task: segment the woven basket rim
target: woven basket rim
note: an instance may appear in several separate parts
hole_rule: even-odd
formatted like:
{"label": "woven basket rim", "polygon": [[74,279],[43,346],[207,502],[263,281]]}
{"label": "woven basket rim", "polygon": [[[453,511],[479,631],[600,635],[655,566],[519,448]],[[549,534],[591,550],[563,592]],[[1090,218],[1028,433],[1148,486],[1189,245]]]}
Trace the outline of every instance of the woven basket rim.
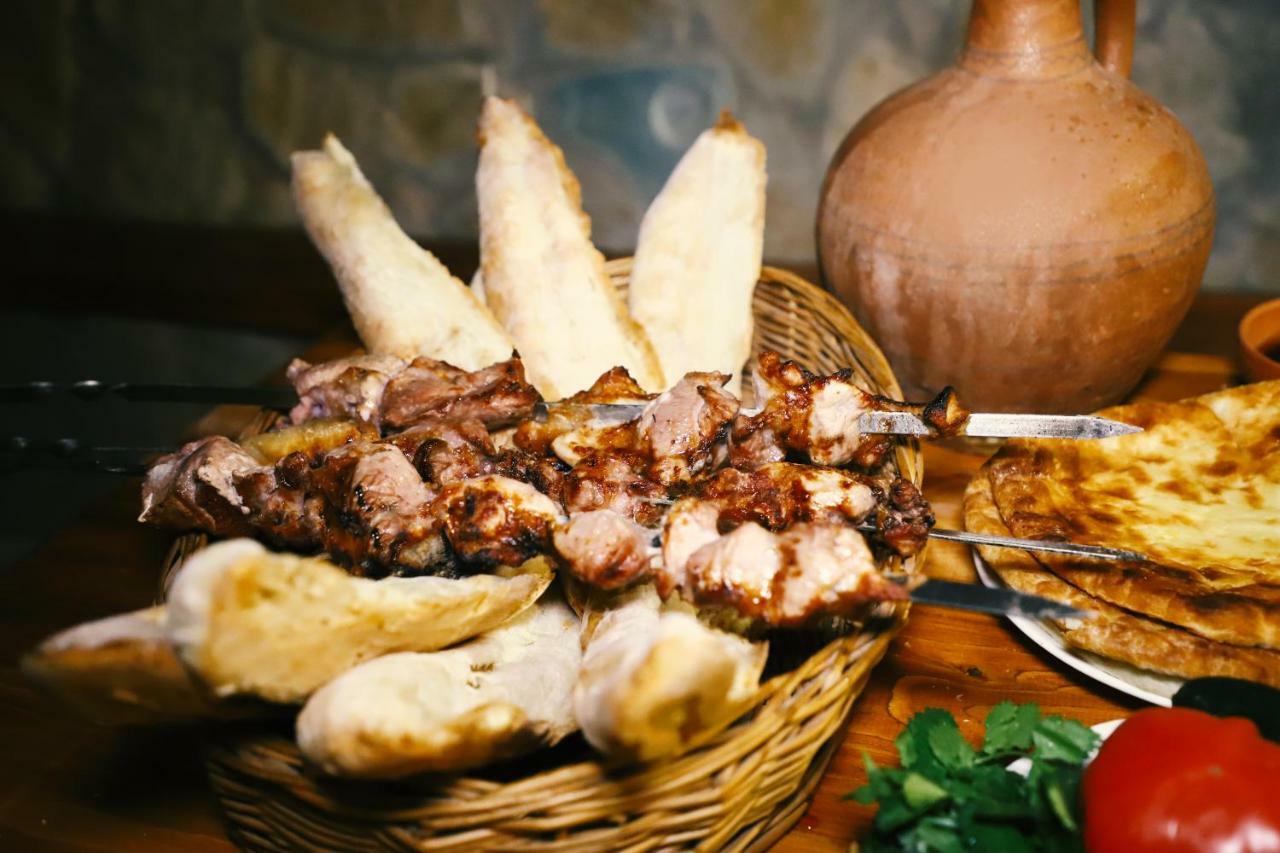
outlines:
{"label": "woven basket rim", "polygon": [[[675,758],[618,772],[595,758],[567,764],[507,782],[469,776],[453,777],[411,809],[354,807],[313,778],[291,740],[241,729],[213,737],[207,756],[208,770],[237,842],[277,850],[305,839],[326,839],[340,847],[356,838],[349,832],[373,833],[378,840],[366,849],[598,849],[635,843],[646,847],[691,844],[708,849],[759,849],[770,844],[798,819],[835,749],[862,687],[906,618],[907,605],[897,605],[879,621],[825,643],[799,665],[764,682],[745,714]],[[831,324],[841,344],[853,351],[858,372],[880,392],[900,398],[901,389],[880,348],[834,296],[787,269],[763,266],[755,299],[759,304],[763,290],[776,290],[795,317]],[[717,819],[698,822],[677,811],[647,811],[636,803],[637,791],[657,806],[686,800],[694,811],[718,810],[687,793],[672,799],[662,791],[689,792],[707,788],[722,799]],[[899,442],[894,460],[899,472],[920,486],[924,473],[918,441]],[[205,545],[206,537],[191,534],[176,541],[166,562],[166,579],[189,553]],[[630,273],[632,257],[609,260],[605,270],[621,289]],[[611,829],[599,811],[641,812],[640,817]],[[271,422],[263,416],[249,430],[266,430]],[[923,553],[904,568],[919,572]],[[757,328],[764,323],[756,304]]]}

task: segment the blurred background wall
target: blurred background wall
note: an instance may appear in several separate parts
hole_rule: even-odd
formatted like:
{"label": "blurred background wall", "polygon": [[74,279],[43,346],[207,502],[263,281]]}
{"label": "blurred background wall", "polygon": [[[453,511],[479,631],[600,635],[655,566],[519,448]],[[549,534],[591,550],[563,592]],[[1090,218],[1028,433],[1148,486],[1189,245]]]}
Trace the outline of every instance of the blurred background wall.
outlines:
{"label": "blurred background wall", "polygon": [[[812,216],[825,164],[845,130],[879,98],[948,62],[958,50],[968,9],[966,0],[631,0],[13,0],[8,0],[0,47],[0,207],[117,219],[220,225],[275,226],[295,223],[288,192],[287,154],[334,131],[350,146],[410,232],[424,239],[470,240],[476,232],[473,129],[478,99],[486,90],[519,97],[560,144],[581,180],[599,245],[623,251],[632,244],[640,216],[684,148],[727,105],[768,145],[770,178],[766,253],[782,261],[812,260]],[[1280,4],[1273,0],[1139,0],[1139,31],[1133,78],[1188,124],[1208,158],[1219,196],[1219,231],[1205,287],[1225,290],[1280,289]]]}

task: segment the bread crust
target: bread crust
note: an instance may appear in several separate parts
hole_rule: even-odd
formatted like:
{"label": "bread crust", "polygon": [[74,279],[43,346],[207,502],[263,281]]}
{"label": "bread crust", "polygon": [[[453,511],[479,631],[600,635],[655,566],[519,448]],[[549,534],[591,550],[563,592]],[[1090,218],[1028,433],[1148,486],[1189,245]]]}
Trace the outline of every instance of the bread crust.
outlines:
{"label": "bread crust", "polygon": [[[1068,645],[1144,669],[1185,678],[1228,676],[1280,686],[1280,651],[1221,643],[1176,627],[1130,613],[1087,594],[1051,572],[1025,551],[977,546],[983,561],[1009,586],[1020,591],[1053,599],[1096,614],[1088,619],[1050,620]],[[991,535],[1011,536],[996,507],[985,466],[970,481],[963,499],[965,529]]]}
{"label": "bread crust", "polygon": [[[1000,515],[1015,536],[1058,539],[1130,549],[1148,555],[1149,562],[1120,564],[1047,554],[1041,562],[1073,586],[1113,604],[1187,629],[1207,638],[1237,645],[1280,646],[1280,465],[1272,452],[1258,453],[1280,434],[1280,389],[1248,387],[1213,394],[1212,399],[1167,403],[1143,402],[1102,411],[1103,416],[1144,426],[1144,433],[1099,441],[1013,440],[988,463],[992,493]],[[1249,422],[1224,423],[1215,410],[1248,412]]]}
{"label": "bread crust", "polygon": [[512,101],[491,97],[485,100],[479,127],[480,159],[476,180],[480,216],[481,270],[486,303],[516,342],[531,381],[547,399],[562,399],[586,388],[610,368],[623,365],[647,391],[663,390],[663,373],[654,349],[605,272],[603,255],[590,242],[590,220],[582,210],[580,189],[561,152],[522,109]]}
{"label": "bread crust", "polygon": [[260,703],[218,700],[185,668],[163,631],[165,607],[158,606],[81,624],[52,636],[23,658],[21,666],[23,673],[86,718],[102,724],[121,725],[149,724],[268,715],[279,710]]}

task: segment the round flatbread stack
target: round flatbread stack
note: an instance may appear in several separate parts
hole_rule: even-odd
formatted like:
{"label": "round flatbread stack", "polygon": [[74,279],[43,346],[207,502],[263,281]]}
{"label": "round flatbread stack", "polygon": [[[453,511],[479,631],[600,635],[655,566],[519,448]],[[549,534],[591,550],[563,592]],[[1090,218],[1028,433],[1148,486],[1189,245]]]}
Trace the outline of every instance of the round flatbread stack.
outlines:
{"label": "round flatbread stack", "polygon": [[979,549],[984,560],[1011,587],[1064,601],[1096,614],[1088,620],[1065,620],[1056,624],[1067,644],[1142,668],[1183,677],[1227,675],[1280,685],[1280,381],[1244,386],[1180,402],[1142,402],[1105,410],[1099,414],[1144,427],[1143,433],[1098,441],[1012,440],[980,470],[965,495],[965,523],[970,531],[1116,547],[1146,554],[1148,562],[1116,562],[988,548]]}

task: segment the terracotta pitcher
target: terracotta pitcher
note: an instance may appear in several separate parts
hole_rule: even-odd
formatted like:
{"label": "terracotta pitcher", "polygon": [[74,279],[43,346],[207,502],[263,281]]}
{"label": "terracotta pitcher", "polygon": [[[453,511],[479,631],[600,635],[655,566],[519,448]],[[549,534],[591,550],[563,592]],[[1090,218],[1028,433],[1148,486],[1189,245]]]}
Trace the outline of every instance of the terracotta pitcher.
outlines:
{"label": "terracotta pitcher", "polygon": [[1133,0],[1097,0],[1097,60],[1085,42],[1078,0],[974,0],[963,54],[957,64],[894,95],[872,109],[849,133],[833,158],[824,183],[817,219],[818,250],[825,279],[874,334],[909,392],[920,397],[950,383],[968,406],[985,410],[1079,412],[1115,402],[1132,389],[1181,321],[1199,285],[1213,238],[1214,201],[1206,164],[1191,136],[1170,112],[1129,82],[1135,16]]}

